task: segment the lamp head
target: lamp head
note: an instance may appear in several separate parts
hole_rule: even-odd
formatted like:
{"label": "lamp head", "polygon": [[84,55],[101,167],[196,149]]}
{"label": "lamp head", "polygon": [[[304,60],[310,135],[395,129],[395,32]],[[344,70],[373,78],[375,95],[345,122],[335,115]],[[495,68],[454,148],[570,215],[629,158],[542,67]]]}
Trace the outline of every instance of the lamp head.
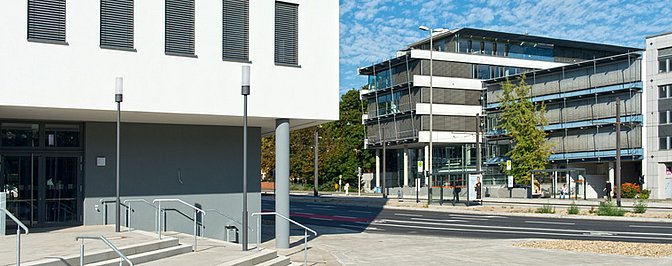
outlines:
{"label": "lamp head", "polygon": [[248,65],[243,65],[242,68],[241,90],[241,94],[246,96],[250,94],[250,66]]}
{"label": "lamp head", "polygon": [[119,103],[123,101],[123,77],[116,77],[115,80],[115,102],[117,102]]}
{"label": "lamp head", "polygon": [[429,31],[430,29],[426,26],[421,26],[423,25],[419,26],[419,29],[425,31]]}

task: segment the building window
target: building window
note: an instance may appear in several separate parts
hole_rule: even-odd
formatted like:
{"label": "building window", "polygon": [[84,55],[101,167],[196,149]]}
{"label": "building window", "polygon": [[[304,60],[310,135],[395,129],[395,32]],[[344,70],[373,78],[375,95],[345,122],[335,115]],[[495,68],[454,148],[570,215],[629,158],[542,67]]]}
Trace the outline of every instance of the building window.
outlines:
{"label": "building window", "polygon": [[21,123],[0,123],[1,141],[1,146],[6,147],[39,147],[39,124]]}
{"label": "building window", "polygon": [[662,137],[658,140],[660,140],[659,145],[659,150],[669,150],[671,148],[669,144],[669,137]]}
{"label": "building window", "polygon": [[134,46],[134,0],[100,0],[100,46],[103,48],[107,48],[133,50]]}
{"label": "building window", "polygon": [[669,115],[669,111],[663,111],[659,112],[659,124],[667,124],[671,122],[670,119]]}
{"label": "building window", "polygon": [[194,14],[195,5],[194,0],[165,0],[165,53],[168,55],[188,56],[195,57],[195,12]]}
{"label": "building window", "polygon": [[658,73],[668,72],[672,72],[672,47],[667,47],[669,48],[659,49],[658,52],[658,64],[659,62],[658,69]]}
{"label": "building window", "polygon": [[74,124],[45,124],[45,147],[80,147],[80,129],[79,125]]}
{"label": "building window", "polygon": [[223,5],[222,38],[222,52],[223,60],[232,61],[249,61],[249,0],[223,0]]}
{"label": "building window", "polygon": [[298,66],[298,5],[296,4],[281,2],[275,2],[275,63],[281,65],[287,65]]}
{"label": "building window", "polygon": [[30,41],[46,42],[53,43],[66,44],[66,0],[28,0],[28,34],[27,39]]}
{"label": "building window", "polygon": [[659,99],[663,99],[672,97],[672,85],[661,85],[663,86],[659,86]]}

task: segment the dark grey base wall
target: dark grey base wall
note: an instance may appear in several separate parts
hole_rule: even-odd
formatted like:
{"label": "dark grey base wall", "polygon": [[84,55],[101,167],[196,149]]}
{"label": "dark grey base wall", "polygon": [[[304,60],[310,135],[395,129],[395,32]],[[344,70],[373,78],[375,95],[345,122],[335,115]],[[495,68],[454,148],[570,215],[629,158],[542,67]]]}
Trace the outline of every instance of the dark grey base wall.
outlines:
{"label": "dark grey base wall", "polygon": [[[191,204],[197,203],[206,209],[216,209],[240,222],[242,203],[242,127],[124,123],[121,128],[120,177],[120,194],[124,199],[141,198],[151,201],[156,198],[179,198]],[[84,196],[84,224],[101,224],[101,213],[95,211],[94,207],[101,198],[115,198],[115,154],[116,132],[114,123],[85,123]],[[259,128],[250,128],[248,148],[248,171],[249,213],[260,210],[260,180],[261,134]],[[133,224],[137,224],[141,229],[154,230],[154,213],[149,206],[144,206],[140,203],[134,203],[137,208],[133,215]],[[215,213],[205,215],[206,235],[222,239],[225,224],[231,222]],[[193,222],[176,212],[168,213],[167,229],[189,233],[193,232]],[[175,207],[191,218],[194,213],[172,202],[169,207]],[[114,209],[111,204],[108,209],[109,223],[114,223]],[[97,165],[98,158],[105,158],[105,166]]]}
{"label": "dark grey base wall", "polygon": [[[225,226],[231,225],[237,227],[239,242],[242,232],[242,203],[242,194],[238,193],[224,194],[182,195],[163,195],[159,197],[122,197],[121,201],[129,199],[144,199],[151,203],[154,199],[177,198],[208,211],[205,216],[197,215],[197,221],[205,226],[203,232],[206,237],[226,240]],[[167,210],[165,214],[161,219],[167,231],[176,231],[193,234],[193,210],[186,206],[179,203],[169,202],[162,202],[161,208]],[[84,199],[84,225],[109,224],[115,224],[115,208],[114,203],[107,204],[107,214],[105,219],[103,208],[105,207],[100,203],[100,199],[113,200],[113,197],[98,198],[98,197]],[[156,209],[144,203],[132,202],[130,207],[134,210],[130,215],[132,228],[151,232],[155,232]],[[248,210],[249,214],[260,211],[261,197],[259,192],[248,193]],[[257,218],[250,218],[248,228],[250,243],[256,242]],[[122,207],[121,220],[122,226],[126,227],[128,221],[126,209]],[[214,208],[218,213],[209,210]]]}

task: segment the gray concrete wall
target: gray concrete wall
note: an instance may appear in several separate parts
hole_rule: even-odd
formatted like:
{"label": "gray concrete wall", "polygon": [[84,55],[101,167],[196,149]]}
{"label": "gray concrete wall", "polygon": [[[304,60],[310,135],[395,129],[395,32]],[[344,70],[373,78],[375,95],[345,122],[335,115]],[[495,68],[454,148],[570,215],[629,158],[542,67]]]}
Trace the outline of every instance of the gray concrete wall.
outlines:
{"label": "gray concrete wall", "polygon": [[[235,225],[240,229],[242,206],[242,128],[237,127],[122,123],[121,148],[120,192],[123,199],[140,198],[150,201],[157,198],[178,198],[203,209],[215,209],[230,217],[228,218],[212,212],[196,219],[204,221],[206,236],[223,239],[225,225]],[[113,199],[115,194],[115,123],[85,123],[84,196],[84,224],[100,224],[102,220],[102,213],[96,211],[95,205],[99,205],[100,198]],[[251,128],[248,148],[249,154],[248,179],[249,213],[258,212],[260,208],[260,163],[261,153],[260,146],[261,136],[259,128]],[[162,204],[162,208],[174,208],[166,213],[166,229],[189,233],[193,232],[193,213],[189,208],[173,203]],[[133,227],[153,231],[155,212],[150,206],[134,202]],[[112,203],[108,207],[108,223],[114,223],[114,207]],[[96,166],[97,157],[106,157],[106,166]],[[256,233],[250,233],[250,241],[256,241]]]}

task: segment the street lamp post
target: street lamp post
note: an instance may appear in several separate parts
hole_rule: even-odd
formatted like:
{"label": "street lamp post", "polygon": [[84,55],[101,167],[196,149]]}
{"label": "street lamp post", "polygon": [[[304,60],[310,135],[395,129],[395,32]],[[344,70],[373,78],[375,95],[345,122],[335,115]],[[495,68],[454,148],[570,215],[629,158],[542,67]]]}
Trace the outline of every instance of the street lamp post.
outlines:
{"label": "street lamp post", "polygon": [[248,142],[247,137],[248,124],[247,109],[247,97],[250,93],[250,66],[244,65],[246,66],[242,66],[241,93],[244,99],[243,140],[243,183],[242,216],[242,250],[247,252],[248,248],[248,218],[247,195],[247,146]]}
{"label": "street lamp post", "polygon": [[121,212],[120,193],[120,121],[121,117],[120,110],[121,103],[123,100],[123,77],[116,77],[115,82],[115,101],[117,104],[116,134],[116,194],[115,207],[116,211],[115,216],[115,232],[120,232],[120,216]]}
{"label": "street lamp post", "polygon": [[[621,208],[621,143],[620,139],[621,135],[620,128],[621,124],[620,119],[620,106],[621,102],[619,96],[616,99],[616,130],[615,128],[616,134],[616,174],[617,196],[617,206]],[[585,184],[584,189],[585,191]]]}
{"label": "street lamp post", "polygon": [[428,204],[431,204],[431,196],[433,173],[433,33],[442,31],[445,29],[433,29],[426,26],[419,26],[419,30],[427,31],[429,34],[430,67],[429,74],[429,82],[430,86],[429,95],[429,149],[428,167],[429,173],[428,196]]}

